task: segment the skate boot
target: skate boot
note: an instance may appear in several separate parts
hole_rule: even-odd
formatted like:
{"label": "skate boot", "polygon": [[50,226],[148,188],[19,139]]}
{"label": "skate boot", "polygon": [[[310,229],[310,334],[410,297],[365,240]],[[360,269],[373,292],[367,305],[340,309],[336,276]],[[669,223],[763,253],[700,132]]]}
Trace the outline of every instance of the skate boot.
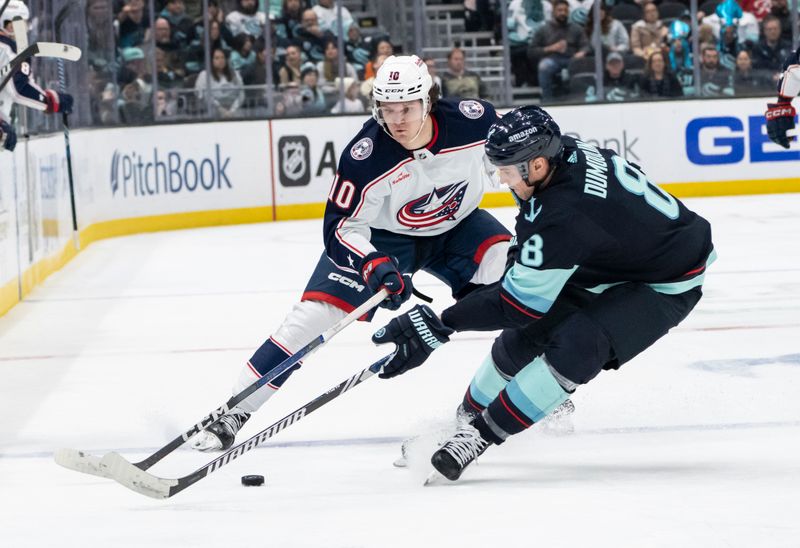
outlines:
{"label": "skate boot", "polygon": [[491,442],[484,439],[476,428],[471,424],[462,424],[450,439],[445,442],[440,449],[435,452],[431,458],[431,463],[438,472],[449,480],[454,481],[458,479],[465,468],[488,448]]}
{"label": "skate boot", "polygon": [[237,409],[233,409],[228,413],[224,415],[217,421],[196,435],[193,440],[191,446],[193,449],[206,452],[229,449],[234,443],[236,434],[249,419],[251,414]]}

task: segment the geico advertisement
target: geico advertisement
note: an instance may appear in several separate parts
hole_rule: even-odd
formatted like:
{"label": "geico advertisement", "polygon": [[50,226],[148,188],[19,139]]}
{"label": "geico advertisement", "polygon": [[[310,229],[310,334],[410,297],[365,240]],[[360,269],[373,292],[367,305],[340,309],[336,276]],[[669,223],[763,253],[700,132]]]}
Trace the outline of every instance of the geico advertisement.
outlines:
{"label": "geico advertisement", "polygon": [[268,206],[272,203],[269,171],[268,122],[241,122],[237,123],[204,123],[136,128],[88,133],[81,154],[92,154],[95,158],[89,169],[95,171],[92,178],[95,220],[157,214],[206,210]]}
{"label": "geico advertisement", "polygon": [[273,161],[273,179],[276,205],[325,202],[338,165],[339,157],[346,146],[355,136],[369,118],[368,114],[354,116],[284,120],[273,120],[272,125]]}

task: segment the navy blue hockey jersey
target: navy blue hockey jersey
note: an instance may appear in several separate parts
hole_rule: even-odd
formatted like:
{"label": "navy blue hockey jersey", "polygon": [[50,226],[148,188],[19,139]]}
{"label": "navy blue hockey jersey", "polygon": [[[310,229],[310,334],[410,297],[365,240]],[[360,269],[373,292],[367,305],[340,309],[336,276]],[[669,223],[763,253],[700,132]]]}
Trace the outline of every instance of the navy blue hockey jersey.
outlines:
{"label": "navy blue hockey jersey", "polygon": [[340,159],[336,175],[329,194],[324,219],[324,242],[328,257],[342,269],[359,272],[363,257],[376,249],[370,242],[371,229],[376,228],[407,235],[434,236],[450,230],[477,208],[484,192],[491,182],[483,147],[489,127],[497,118],[493,105],[484,101],[443,99],[438,102],[431,115],[433,120],[433,138],[426,147],[413,151],[407,150],[384,131],[375,120],[370,119],[347,147]]}
{"label": "navy blue hockey jersey", "polygon": [[563,137],[564,150],[561,162],[548,185],[536,191],[533,198],[522,203],[516,224],[517,247],[513,262],[501,281],[487,289],[468,296],[445,312],[442,317],[448,325],[456,329],[494,329],[528,323],[545,315],[565,285],[570,284],[596,293],[625,282],[645,282],[659,292],[676,295],[702,284],[706,267],[714,258],[710,225],[706,220],[688,209],[678,200],[649,181],[641,169],[607,149],[600,149],[569,137]]}

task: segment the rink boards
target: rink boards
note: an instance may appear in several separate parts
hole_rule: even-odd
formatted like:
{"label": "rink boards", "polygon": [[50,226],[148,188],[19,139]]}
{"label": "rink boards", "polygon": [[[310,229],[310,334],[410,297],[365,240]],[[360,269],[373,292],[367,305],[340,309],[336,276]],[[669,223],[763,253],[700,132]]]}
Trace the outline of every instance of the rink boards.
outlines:
{"label": "rink boards", "polygon": [[[71,133],[78,222],[82,248],[97,239],[139,232],[238,223],[321,217],[338,159],[368,116],[337,117],[163,125],[138,128],[91,129]],[[718,101],[688,101],[555,107],[550,110],[566,133],[614,150],[644,168],[651,179],[679,197],[800,191],[800,148],[784,151],[766,138],[761,98]],[[71,242],[72,227],[63,137],[59,134],[21,141],[14,153],[3,152],[0,173],[0,316],[36,285],[76,254]],[[490,189],[483,203],[488,206],[512,205],[509,194],[499,189]]]}

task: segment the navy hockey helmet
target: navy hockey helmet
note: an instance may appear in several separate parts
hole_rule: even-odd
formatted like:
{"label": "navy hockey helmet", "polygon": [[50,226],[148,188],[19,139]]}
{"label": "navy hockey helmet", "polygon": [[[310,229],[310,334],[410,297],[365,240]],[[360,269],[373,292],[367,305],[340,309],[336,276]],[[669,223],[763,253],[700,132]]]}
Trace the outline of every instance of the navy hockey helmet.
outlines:
{"label": "navy hockey helmet", "polygon": [[540,156],[552,162],[563,150],[560,128],[550,115],[538,106],[525,106],[510,111],[492,125],[488,132],[485,148],[486,155],[494,166],[517,166],[523,179],[528,181],[528,162]]}

